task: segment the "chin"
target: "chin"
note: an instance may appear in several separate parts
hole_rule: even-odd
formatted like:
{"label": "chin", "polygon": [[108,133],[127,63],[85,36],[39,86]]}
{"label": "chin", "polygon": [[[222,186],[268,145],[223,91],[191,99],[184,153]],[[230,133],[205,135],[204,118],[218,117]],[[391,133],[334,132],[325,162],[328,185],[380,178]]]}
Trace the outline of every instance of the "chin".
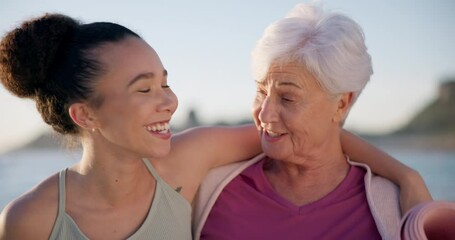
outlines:
{"label": "chin", "polygon": [[264,149],[263,151],[267,157],[272,158],[270,159],[278,160],[283,159],[286,154],[283,153],[275,150]]}
{"label": "chin", "polygon": [[282,151],[285,150],[281,147],[277,146],[272,146],[263,143],[262,146],[263,151],[268,157],[276,159],[280,159],[281,158],[285,155],[286,155],[286,152]]}
{"label": "chin", "polygon": [[162,158],[168,156],[170,153],[170,149],[171,151],[170,145],[166,147],[161,147],[157,149],[152,149],[146,154],[150,157],[148,158]]}

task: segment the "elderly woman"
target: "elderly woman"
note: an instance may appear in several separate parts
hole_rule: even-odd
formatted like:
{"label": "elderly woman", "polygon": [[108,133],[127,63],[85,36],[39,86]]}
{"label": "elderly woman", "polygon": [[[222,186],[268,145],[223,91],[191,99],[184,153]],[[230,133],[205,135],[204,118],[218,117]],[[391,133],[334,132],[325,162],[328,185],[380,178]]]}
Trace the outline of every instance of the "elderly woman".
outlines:
{"label": "elderly woman", "polygon": [[398,188],[386,179],[374,176],[367,165],[351,162],[343,152],[340,139],[343,125],[350,109],[369,80],[373,71],[370,56],[365,45],[363,32],[358,24],[348,17],[338,13],[324,13],[322,9],[316,6],[302,4],[293,9],[287,17],[269,26],[253,52],[253,64],[257,87],[257,93],[253,108],[255,122],[260,132],[264,154],[248,162],[229,166],[212,172],[201,187],[194,214],[195,220],[194,233],[196,239],[364,239],[374,239],[389,238],[398,228],[401,215],[398,198]]}

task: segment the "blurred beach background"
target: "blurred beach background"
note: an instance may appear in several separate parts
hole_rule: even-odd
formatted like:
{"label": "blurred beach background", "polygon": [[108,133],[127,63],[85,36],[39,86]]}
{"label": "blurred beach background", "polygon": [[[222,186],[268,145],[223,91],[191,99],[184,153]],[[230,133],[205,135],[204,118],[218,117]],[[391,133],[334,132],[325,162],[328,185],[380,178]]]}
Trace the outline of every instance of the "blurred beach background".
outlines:
{"label": "blurred beach background", "polygon": [[[455,0],[430,1],[424,0],[404,0],[400,1],[384,0],[365,1],[355,0],[327,0],[322,2],[326,8],[343,12],[355,19],[363,27],[368,48],[373,60],[374,74],[348,117],[345,127],[361,136],[421,173],[429,187],[435,199],[455,201],[455,43]],[[179,107],[172,121],[174,132],[202,124],[227,125],[251,122],[250,108],[255,92],[254,80],[250,71],[250,52],[266,26],[284,16],[295,4],[308,1],[281,0],[222,1],[196,0],[112,1],[12,0],[0,0],[0,34],[4,35],[26,19],[39,16],[46,12],[67,14],[84,22],[101,21],[117,22],[130,28],[139,34],[157,51],[169,73],[169,84],[179,98]],[[13,199],[51,174],[75,163],[80,157],[80,149],[69,150],[60,144],[63,140],[53,134],[40,118],[32,101],[15,98],[0,85],[0,209]]]}

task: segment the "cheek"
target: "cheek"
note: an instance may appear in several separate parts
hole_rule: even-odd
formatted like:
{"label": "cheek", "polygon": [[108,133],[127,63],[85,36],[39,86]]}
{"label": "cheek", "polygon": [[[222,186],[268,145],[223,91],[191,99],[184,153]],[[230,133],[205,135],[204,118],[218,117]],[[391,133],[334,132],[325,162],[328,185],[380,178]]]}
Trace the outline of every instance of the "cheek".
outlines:
{"label": "cheek", "polygon": [[294,133],[294,139],[301,143],[306,142],[318,142],[322,141],[327,138],[331,133],[332,125],[332,115],[333,113],[329,107],[329,106],[319,106],[310,107],[304,111],[297,113],[294,112],[295,115],[290,115],[286,118],[289,120],[287,123]]}
{"label": "cheek", "polygon": [[98,121],[99,119],[101,125],[109,125],[110,122],[114,122],[118,120],[119,120],[119,116],[124,116],[128,114],[126,109],[117,104],[116,105],[114,101],[109,101],[111,102],[105,102],[98,110]]}
{"label": "cheek", "polygon": [[306,139],[311,132],[317,129],[319,120],[317,116],[315,116],[319,113],[312,111],[306,107],[296,106],[290,110],[289,107],[286,111],[282,111],[281,116],[282,121],[286,128],[290,131],[292,136],[295,141],[301,141],[301,139]]}

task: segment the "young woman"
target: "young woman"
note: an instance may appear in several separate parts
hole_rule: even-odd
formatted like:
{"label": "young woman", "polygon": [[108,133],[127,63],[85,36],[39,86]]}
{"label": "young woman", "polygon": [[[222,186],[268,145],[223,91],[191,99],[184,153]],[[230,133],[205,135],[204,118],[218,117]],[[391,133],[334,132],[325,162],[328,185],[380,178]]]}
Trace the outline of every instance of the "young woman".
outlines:
{"label": "young woman", "polygon": [[[82,159],[73,166],[49,177],[34,188],[9,204],[2,212],[0,218],[0,239],[191,239],[191,203],[203,178],[210,169],[231,162],[249,158],[261,152],[257,130],[252,125],[233,128],[197,128],[172,136],[168,125],[177,106],[177,99],[168,84],[168,74],[156,52],[134,32],[118,24],[103,22],[83,24],[65,15],[51,14],[27,21],[4,37],[0,45],[0,77],[5,88],[19,97],[33,99],[44,121],[61,134],[76,136],[80,139],[83,149]],[[372,156],[364,159],[385,161],[384,165],[400,168],[401,172],[392,171],[389,177],[397,180],[398,184],[413,189],[407,182],[415,173],[376,149],[362,153],[369,145],[363,143],[348,154],[367,154]],[[389,168],[372,165],[374,170],[386,175]],[[408,200],[419,202],[422,196],[413,195]],[[346,145],[357,145],[361,140],[354,138]]]}

